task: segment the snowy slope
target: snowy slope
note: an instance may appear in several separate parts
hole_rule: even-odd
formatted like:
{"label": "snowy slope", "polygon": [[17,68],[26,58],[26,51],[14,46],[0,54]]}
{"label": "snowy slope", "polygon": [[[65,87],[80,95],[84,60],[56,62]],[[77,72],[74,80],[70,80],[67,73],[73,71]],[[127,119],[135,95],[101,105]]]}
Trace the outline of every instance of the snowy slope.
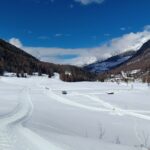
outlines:
{"label": "snowy slope", "polygon": [[92,72],[98,73],[102,72],[107,71],[121,64],[126,61],[130,58],[132,57],[135,52],[134,51],[131,51],[127,52],[117,55],[111,57],[105,60],[96,62],[96,63],[91,64],[84,67],[85,70]]}
{"label": "snowy slope", "polygon": [[[71,83],[67,83],[60,81],[58,75],[50,79],[46,77],[33,77],[25,79],[18,78],[2,77],[0,80],[0,93],[2,97],[0,101],[0,110],[1,115],[0,122],[0,149],[5,150],[68,150],[134,150],[141,149],[140,146],[142,143],[146,147],[150,146],[150,139],[146,140],[150,134],[150,130],[149,126],[150,122],[150,110],[149,112],[150,104],[149,100],[150,94],[149,89],[146,84],[136,83],[132,86],[123,83],[119,85],[114,83],[85,82]],[[62,90],[65,90],[69,93],[66,95],[62,95]],[[109,95],[106,93],[114,91],[115,95]],[[6,99],[11,105],[6,106]],[[10,96],[14,94],[14,97]]]}

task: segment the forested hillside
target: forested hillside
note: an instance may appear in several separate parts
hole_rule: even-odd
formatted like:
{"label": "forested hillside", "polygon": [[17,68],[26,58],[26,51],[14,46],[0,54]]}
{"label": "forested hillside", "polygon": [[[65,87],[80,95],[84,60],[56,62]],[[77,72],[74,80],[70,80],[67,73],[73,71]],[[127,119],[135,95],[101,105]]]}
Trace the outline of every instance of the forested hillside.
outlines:
{"label": "forested hillside", "polygon": [[29,54],[9,43],[1,39],[0,40],[0,74],[3,75],[4,71],[12,72],[17,74],[17,76],[24,76],[25,73],[31,75],[36,72],[40,75],[44,74],[48,74],[50,78],[52,76],[54,72],[56,72],[60,74],[60,78],[65,81],[82,81],[87,80],[92,81],[90,80],[95,80],[95,75],[92,74],[85,71],[81,68],[69,65],[62,65],[50,63],[43,62],[41,61]]}

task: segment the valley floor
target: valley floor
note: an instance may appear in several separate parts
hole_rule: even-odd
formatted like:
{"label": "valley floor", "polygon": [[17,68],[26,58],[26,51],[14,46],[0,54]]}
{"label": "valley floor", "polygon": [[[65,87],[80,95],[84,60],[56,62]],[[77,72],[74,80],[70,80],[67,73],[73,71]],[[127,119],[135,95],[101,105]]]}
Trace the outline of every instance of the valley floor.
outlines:
{"label": "valley floor", "polygon": [[[28,78],[4,77],[0,77],[0,150],[143,150],[150,148],[150,89],[146,84],[138,83],[125,84],[125,83],[118,84],[114,83],[86,82],[68,83],[60,81],[58,75],[54,75],[56,76],[50,79],[46,77],[32,77]],[[68,94],[62,94],[62,91],[66,91]]]}

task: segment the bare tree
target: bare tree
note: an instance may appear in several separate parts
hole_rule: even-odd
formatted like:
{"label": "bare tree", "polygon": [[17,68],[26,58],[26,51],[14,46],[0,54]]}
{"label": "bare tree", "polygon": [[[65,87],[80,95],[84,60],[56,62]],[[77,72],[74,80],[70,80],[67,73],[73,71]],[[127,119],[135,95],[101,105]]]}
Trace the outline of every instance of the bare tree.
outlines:
{"label": "bare tree", "polygon": [[99,139],[103,139],[103,138],[105,134],[105,130],[100,122],[99,127]]}
{"label": "bare tree", "polygon": [[150,142],[150,137],[149,133],[142,131],[141,135],[140,133],[139,136],[141,140],[141,147],[146,147],[144,148],[150,149],[150,148],[148,148],[150,145],[149,146]]}
{"label": "bare tree", "polygon": [[121,144],[119,136],[117,136],[115,140],[115,144]]}

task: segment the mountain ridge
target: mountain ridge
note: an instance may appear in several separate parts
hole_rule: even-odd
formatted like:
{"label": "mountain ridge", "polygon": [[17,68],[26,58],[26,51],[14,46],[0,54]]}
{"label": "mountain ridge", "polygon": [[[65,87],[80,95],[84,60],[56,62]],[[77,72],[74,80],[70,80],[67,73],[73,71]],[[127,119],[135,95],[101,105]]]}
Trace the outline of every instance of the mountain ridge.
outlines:
{"label": "mountain ridge", "polygon": [[48,74],[50,78],[55,72],[56,72],[60,74],[60,78],[65,81],[75,81],[94,80],[95,78],[95,76],[85,71],[81,68],[75,66],[69,65],[64,65],[56,64],[45,62],[43,62],[34,57],[21,49],[9,43],[4,40],[0,39],[0,75],[4,75],[2,74],[6,71],[15,73],[19,75],[20,73],[23,76],[24,73],[31,75],[35,72],[38,72],[39,75],[46,74]]}
{"label": "mountain ridge", "polygon": [[128,52],[124,52],[113,56],[106,59],[102,61],[98,61],[92,64],[85,66],[84,65],[84,69],[90,72],[97,73],[97,74],[100,73],[111,70],[112,69],[116,67],[124,62],[134,55],[137,52],[133,51],[126,51]]}
{"label": "mountain ridge", "polygon": [[140,69],[142,71],[150,70],[150,40],[147,41],[147,42],[143,44],[141,48],[129,59],[117,68],[113,69],[115,70],[118,71],[116,70],[120,71],[121,70],[128,71]]}

